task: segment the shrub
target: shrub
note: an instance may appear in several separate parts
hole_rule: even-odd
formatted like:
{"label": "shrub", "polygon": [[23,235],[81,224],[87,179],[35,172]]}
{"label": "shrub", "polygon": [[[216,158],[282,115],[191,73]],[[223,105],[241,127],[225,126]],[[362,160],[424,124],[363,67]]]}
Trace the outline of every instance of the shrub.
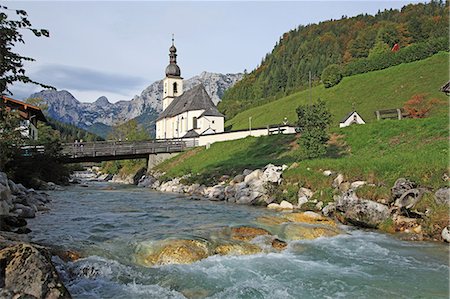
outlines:
{"label": "shrub", "polygon": [[404,105],[405,110],[411,118],[425,118],[428,113],[435,105],[440,103],[441,102],[437,99],[433,98],[434,99],[426,99],[425,95],[423,94],[416,94],[411,97]]}
{"label": "shrub", "polygon": [[319,99],[318,103],[311,105],[302,105],[297,108],[298,119],[297,123],[299,130],[302,134],[299,140],[299,143],[301,147],[300,151],[302,156],[307,159],[316,158],[322,156],[326,153],[326,143],[328,140],[327,128],[329,127],[331,120],[331,115],[326,107],[325,102]]}
{"label": "shrub", "polygon": [[336,64],[331,64],[324,69],[321,76],[321,79],[324,84],[325,88],[329,88],[336,85],[341,81],[343,77],[342,70],[340,66]]}

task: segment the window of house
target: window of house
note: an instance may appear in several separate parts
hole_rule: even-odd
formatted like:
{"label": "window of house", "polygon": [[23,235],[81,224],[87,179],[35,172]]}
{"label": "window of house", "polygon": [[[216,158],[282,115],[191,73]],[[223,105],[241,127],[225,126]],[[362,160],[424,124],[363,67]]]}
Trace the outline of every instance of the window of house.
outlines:
{"label": "window of house", "polygon": [[198,129],[197,122],[197,117],[193,117],[193,127],[194,129]]}

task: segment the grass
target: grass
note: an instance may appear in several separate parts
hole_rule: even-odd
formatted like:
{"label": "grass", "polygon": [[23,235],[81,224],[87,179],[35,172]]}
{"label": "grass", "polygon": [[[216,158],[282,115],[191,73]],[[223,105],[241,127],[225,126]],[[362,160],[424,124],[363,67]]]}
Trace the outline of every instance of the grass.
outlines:
{"label": "grass", "polygon": [[[318,97],[325,100],[333,116],[332,120],[335,127],[349,111],[357,110],[366,122],[371,122],[376,119],[374,111],[384,109],[400,108],[412,95],[424,93],[429,97],[437,98],[447,103],[432,111],[432,115],[443,115],[448,113],[448,97],[438,90],[449,80],[449,53],[441,52],[427,59],[392,67],[387,69],[344,78],[337,86],[325,89],[323,85],[312,88],[312,97],[315,101]],[[252,126],[256,128],[272,124],[280,124],[286,116],[291,124],[297,120],[296,109],[300,104],[309,104],[309,91],[305,90],[257,107],[243,111],[225,123],[225,127],[229,127],[233,130],[244,129],[248,128],[249,117],[252,117]]]}
{"label": "grass", "polygon": [[[298,167],[286,171],[284,175],[287,181],[297,182],[301,185],[315,189],[323,189],[330,186],[332,178],[323,176],[322,171],[328,169],[337,172],[343,173],[348,181],[365,180],[378,186],[391,187],[399,177],[406,177],[418,183],[422,186],[434,189],[447,185],[442,179],[443,174],[448,172],[448,152],[449,133],[447,117],[439,117],[420,119],[407,119],[399,121],[389,120],[363,125],[353,126],[334,131],[341,134],[344,143],[339,146],[346,148],[340,157],[334,158],[327,157],[299,162]],[[385,192],[375,195],[383,198]]]}
{"label": "grass", "polygon": [[328,195],[333,178],[322,175],[323,170],[330,170],[344,174],[345,178],[350,181],[364,180],[382,187],[377,192],[368,188],[365,192],[373,195],[375,200],[387,196],[390,188],[399,177],[405,177],[433,190],[446,185],[442,178],[443,174],[448,172],[448,152],[449,133],[447,117],[440,116],[423,119],[388,120],[333,130],[332,144],[328,146],[328,154],[325,158],[297,161],[298,148],[296,144],[296,135],[276,135],[257,138],[251,137],[239,140],[215,143],[209,149],[201,148],[192,149],[164,162],[157,167],[158,171],[166,172],[166,177],[178,177],[188,174],[198,175],[207,178],[238,174],[245,168],[253,169],[262,167],[269,163],[278,164],[295,164],[283,174],[287,185],[303,186],[315,190],[322,190]]}
{"label": "grass", "polygon": [[251,169],[259,168],[271,163],[281,164],[290,163],[294,161],[292,156],[287,155],[295,145],[295,136],[291,135],[273,135],[256,138],[257,137],[248,137],[244,139],[215,143],[208,149],[203,147],[189,150],[171,159],[165,161],[156,167],[156,170],[166,173],[166,177],[178,177],[187,174],[200,175],[204,174],[207,177],[220,176],[224,174],[233,175],[240,173],[246,168]]}

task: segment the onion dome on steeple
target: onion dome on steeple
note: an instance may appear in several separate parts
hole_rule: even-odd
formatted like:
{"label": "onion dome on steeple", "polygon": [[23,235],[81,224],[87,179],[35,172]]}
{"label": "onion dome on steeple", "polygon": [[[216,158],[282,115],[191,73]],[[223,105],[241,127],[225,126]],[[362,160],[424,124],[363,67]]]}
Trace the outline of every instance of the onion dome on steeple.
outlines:
{"label": "onion dome on steeple", "polygon": [[170,59],[170,63],[166,68],[165,74],[166,72],[166,76],[171,76],[180,77],[181,73],[179,66],[177,64],[176,59],[177,55],[176,52],[177,50],[175,46],[174,45],[174,38],[172,34],[172,45],[169,49],[170,54],[169,55]]}

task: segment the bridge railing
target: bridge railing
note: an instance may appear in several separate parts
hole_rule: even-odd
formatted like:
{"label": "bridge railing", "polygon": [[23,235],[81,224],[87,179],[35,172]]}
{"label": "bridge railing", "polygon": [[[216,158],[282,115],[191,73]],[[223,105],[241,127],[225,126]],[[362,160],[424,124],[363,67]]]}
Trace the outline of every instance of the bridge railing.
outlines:
{"label": "bridge railing", "polygon": [[111,141],[67,143],[62,145],[62,154],[74,157],[93,157],[108,156],[131,155],[147,154],[169,152],[178,152],[183,150],[187,147],[185,141],[173,140],[153,140],[149,141]]}

